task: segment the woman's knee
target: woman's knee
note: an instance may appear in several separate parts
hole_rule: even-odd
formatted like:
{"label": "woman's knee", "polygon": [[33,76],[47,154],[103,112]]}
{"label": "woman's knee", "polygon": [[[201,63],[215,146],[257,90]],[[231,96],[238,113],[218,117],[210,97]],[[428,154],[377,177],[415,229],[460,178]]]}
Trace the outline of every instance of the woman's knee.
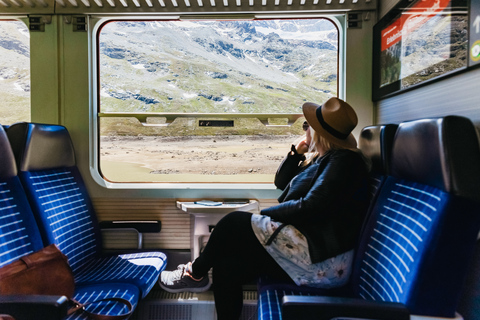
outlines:
{"label": "woman's knee", "polygon": [[242,233],[247,230],[251,229],[251,218],[252,214],[248,212],[236,211],[228,214],[221,219],[216,225],[213,230],[214,233],[225,233],[229,234],[233,236],[239,232]]}
{"label": "woman's knee", "polygon": [[248,222],[250,224],[252,213],[248,212],[240,211],[235,211],[229,213],[222,218],[217,224],[235,224]]}

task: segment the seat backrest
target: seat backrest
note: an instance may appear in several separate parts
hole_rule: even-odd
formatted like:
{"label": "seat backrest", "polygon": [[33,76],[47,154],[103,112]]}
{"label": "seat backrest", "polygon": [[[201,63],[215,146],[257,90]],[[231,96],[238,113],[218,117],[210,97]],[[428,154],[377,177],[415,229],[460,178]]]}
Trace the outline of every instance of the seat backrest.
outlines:
{"label": "seat backrest", "polygon": [[383,125],[374,125],[363,128],[360,134],[358,142],[358,146],[364,155],[370,162],[370,187],[371,201],[375,201],[375,199],[381,186],[389,173],[390,160],[394,137],[398,126],[397,124],[387,124]]}
{"label": "seat backrest", "polygon": [[55,243],[68,258],[74,272],[92,259],[100,255],[102,246],[99,228],[90,199],[81,176],[76,166],[74,148],[69,134],[65,126],[30,123],[18,123],[9,127],[7,132],[19,169],[19,175],[28,197],[32,209],[38,221],[41,234],[45,244]]}
{"label": "seat backrest", "polygon": [[14,157],[6,134],[2,126],[0,126],[0,267],[8,264],[16,260],[25,255],[41,249],[43,246],[39,231],[17,174],[17,170]]}
{"label": "seat backrest", "polygon": [[373,206],[359,246],[352,276],[352,284],[356,296],[369,300],[400,302],[406,305],[413,314],[446,317],[454,317],[464,275],[471,256],[480,226],[479,202],[480,198],[480,165],[480,149],[474,127],[468,118],[449,116],[444,118],[428,119],[400,123],[395,135],[391,157],[390,172]]}

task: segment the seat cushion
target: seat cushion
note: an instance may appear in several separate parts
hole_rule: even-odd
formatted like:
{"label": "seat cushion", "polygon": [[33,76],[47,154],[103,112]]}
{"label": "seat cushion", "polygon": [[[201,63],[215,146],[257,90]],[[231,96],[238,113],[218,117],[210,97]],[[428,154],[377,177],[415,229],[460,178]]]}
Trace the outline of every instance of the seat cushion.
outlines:
{"label": "seat cushion", "polygon": [[[107,285],[102,284],[98,285],[77,286],[74,299],[82,304],[86,304],[108,298],[122,298],[128,300],[132,305],[134,309],[137,306],[140,296],[138,288],[132,285],[120,283],[112,283]],[[86,307],[89,312],[115,316],[124,314],[128,312],[128,308],[124,303],[113,301],[99,301],[99,302],[91,304]],[[69,320],[90,320],[91,318],[88,314],[82,310],[80,310],[66,317]]]}
{"label": "seat cushion", "polygon": [[328,289],[324,289],[302,286],[298,286],[293,283],[282,283],[263,279],[258,282],[258,320],[282,320],[282,315],[281,311],[282,305],[282,299],[284,295],[307,296],[348,296],[346,287]]}
{"label": "seat cushion", "polygon": [[103,283],[113,283],[117,282],[128,283],[135,285],[140,289],[141,296],[145,297],[156,283],[160,273],[165,269],[167,258],[165,254],[161,252],[142,252],[140,253],[124,254],[122,255],[98,258],[85,265],[75,273],[75,280],[78,285],[83,285]]}

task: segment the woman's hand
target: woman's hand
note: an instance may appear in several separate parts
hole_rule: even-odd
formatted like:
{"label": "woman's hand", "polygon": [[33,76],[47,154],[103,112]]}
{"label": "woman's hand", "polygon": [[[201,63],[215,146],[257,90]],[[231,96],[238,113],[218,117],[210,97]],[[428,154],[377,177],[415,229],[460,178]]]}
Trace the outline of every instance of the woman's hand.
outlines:
{"label": "woman's hand", "polygon": [[302,155],[307,152],[308,152],[309,148],[309,144],[307,143],[307,139],[304,139],[297,144],[295,148],[296,148],[298,154]]}

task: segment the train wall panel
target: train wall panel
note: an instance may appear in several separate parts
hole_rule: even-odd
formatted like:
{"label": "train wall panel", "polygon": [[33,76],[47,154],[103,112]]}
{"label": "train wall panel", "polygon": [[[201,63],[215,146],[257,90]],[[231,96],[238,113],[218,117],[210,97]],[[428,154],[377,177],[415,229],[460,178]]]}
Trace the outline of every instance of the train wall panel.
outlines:
{"label": "train wall panel", "polygon": [[[162,228],[160,233],[150,234],[144,234],[144,249],[190,249],[190,215],[177,208],[176,201],[180,199],[150,198],[96,198],[92,200],[99,221],[126,220],[160,220],[162,223]],[[137,238],[135,234],[131,232],[127,231],[104,236],[105,245],[108,249],[131,248],[135,247]],[[260,199],[260,209],[269,207],[278,203],[276,199]],[[198,199],[181,199],[183,201],[193,201]]]}
{"label": "train wall panel", "polygon": [[398,123],[402,121],[428,117],[439,117],[453,114],[468,117],[478,126],[480,123],[480,92],[478,89],[478,79],[480,79],[480,69],[478,68],[473,70],[455,75],[404,93],[399,94],[378,102],[376,123]]}

